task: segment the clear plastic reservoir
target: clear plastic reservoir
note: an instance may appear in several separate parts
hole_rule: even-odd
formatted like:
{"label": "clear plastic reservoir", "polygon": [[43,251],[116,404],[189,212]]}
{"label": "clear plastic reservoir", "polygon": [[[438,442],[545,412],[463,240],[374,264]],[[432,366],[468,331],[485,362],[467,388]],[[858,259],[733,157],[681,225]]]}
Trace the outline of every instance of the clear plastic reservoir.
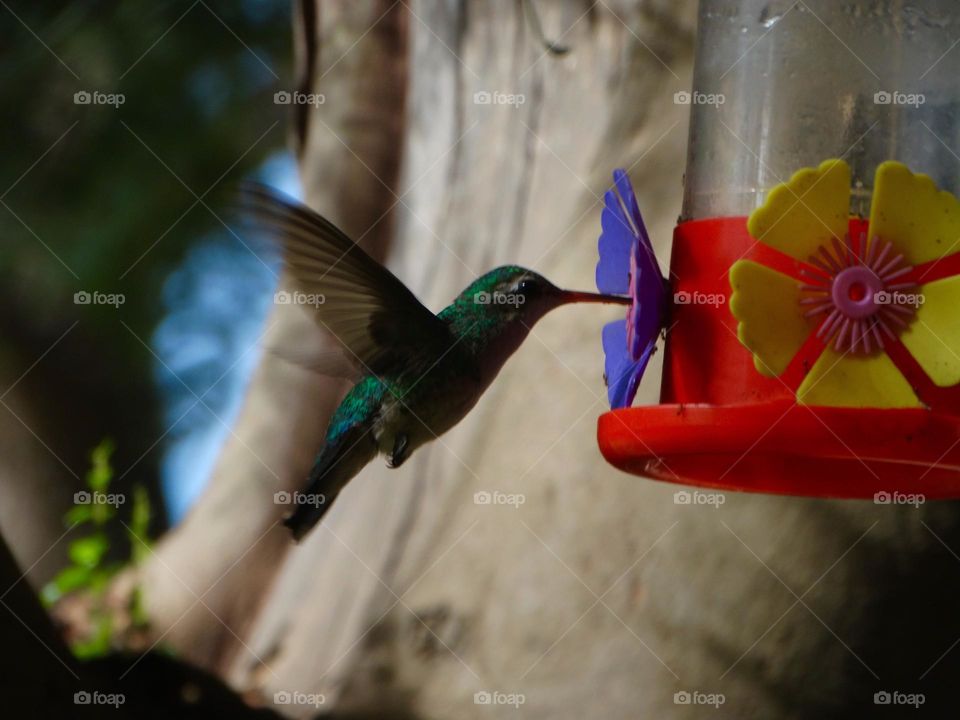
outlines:
{"label": "clear plastic reservoir", "polygon": [[799,169],[832,157],[846,159],[853,172],[852,214],[868,215],[873,174],[878,163],[890,159],[904,162],[914,171],[930,175],[939,187],[957,193],[960,184],[960,0],[868,0],[855,1],[833,0],[701,0],[691,110],[691,122],[682,220],[747,215],[764,201],[764,193]]}

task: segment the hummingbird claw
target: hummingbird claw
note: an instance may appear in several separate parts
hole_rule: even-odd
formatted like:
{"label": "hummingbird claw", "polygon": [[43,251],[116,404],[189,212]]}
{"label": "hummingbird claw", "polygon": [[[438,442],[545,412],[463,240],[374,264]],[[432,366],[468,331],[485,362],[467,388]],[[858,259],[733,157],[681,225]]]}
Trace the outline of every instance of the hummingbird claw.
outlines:
{"label": "hummingbird claw", "polygon": [[408,457],[408,436],[402,432],[396,435],[393,448],[391,453],[387,459],[387,465],[391,468],[398,468]]}

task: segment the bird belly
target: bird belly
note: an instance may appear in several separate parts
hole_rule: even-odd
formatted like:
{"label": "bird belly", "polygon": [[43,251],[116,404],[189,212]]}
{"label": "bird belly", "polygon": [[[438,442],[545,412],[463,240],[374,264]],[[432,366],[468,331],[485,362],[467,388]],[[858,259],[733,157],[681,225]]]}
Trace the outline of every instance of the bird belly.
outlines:
{"label": "bird belly", "polygon": [[476,380],[463,378],[433,386],[424,387],[421,392],[414,391],[399,398],[391,395],[384,400],[379,418],[373,431],[380,453],[391,454],[399,434],[406,435],[409,452],[443,434],[457,424],[475,405],[484,389]]}

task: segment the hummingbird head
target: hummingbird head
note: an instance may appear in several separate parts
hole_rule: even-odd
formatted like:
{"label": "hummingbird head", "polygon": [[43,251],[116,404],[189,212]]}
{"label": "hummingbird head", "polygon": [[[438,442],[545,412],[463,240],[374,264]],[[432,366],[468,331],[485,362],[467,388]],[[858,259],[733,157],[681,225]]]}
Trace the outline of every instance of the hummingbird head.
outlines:
{"label": "hummingbird head", "polygon": [[530,326],[551,310],[561,305],[580,302],[630,304],[630,298],[560,289],[544,277],[533,271],[519,266],[502,266],[485,274],[472,283],[461,295],[461,299],[478,306],[482,313],[499,318],[504,323],[517,321]]}
{"label": "hummingbird head", "polygon": [[563,290],[539,274],[518,266],[503,266],[490,271],[477,279],[464,290],[452,305],[440,314],[452,324],[455,334],[465,338],[465,344],[479,354],[489,355],[493,367],[498,367],[523,341],[534,324],[549,311],[564,304],[583,302],[630,304],[630,298],[602,294]]}

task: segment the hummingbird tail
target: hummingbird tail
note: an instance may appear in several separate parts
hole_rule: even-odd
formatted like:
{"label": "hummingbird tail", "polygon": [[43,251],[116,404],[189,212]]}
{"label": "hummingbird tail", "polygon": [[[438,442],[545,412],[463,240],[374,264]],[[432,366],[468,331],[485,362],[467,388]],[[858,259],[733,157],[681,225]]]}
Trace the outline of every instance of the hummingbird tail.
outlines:
{"label": "hummingbird tail", "polygon": [[291,530],[294,541],[299,543],[306,534],[321,518],[323,513],[315,519],[309,519],[303,516],[302,508],[298,508],[294,513],[286,517],[283,521],[283,525]]}
{"label": "hummingbird tail", "polygon": [[294,512],[284,519],[283,525],[291,530],[295,541],[299,542],[323,517],[341,490],[376,454],[376,446],[368,434],[355,437],[353,433],[347,433],[335,442],[328,442],[320,452],[310,472],[308,485],[304,492],[294,494],[293,498],[296,503]]}

